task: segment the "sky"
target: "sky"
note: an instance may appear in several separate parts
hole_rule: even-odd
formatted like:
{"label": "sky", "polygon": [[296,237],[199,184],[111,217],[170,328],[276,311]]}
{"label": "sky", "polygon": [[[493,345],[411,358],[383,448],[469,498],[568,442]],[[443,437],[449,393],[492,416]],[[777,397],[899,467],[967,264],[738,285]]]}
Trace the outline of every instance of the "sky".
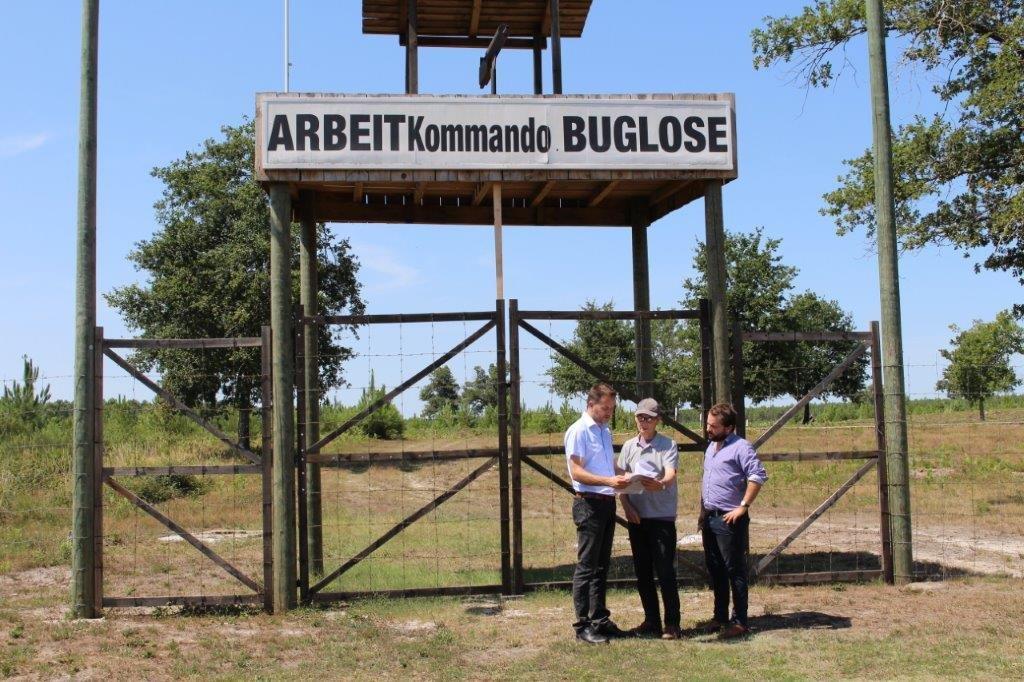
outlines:
{"label": "sky", "polygon": [[[750,35],[765,17],[799,13],[805,2],[782,0],[722,3],[658,0],[595,0],[582,38],[563,40],[563,91],[567,94],[678,92],[734,92],[736,97],[739,176],[723,192],[726,230],[747,231],[762,225],[767,236],[781,239],[784,262],[799,268],[796,287],[837,300],[861,330],[880,317],[877,259],[863,233],[840,237],[819,210],[847,160],[871,145],[869,84],[864,40],[849,43],[843,75],[830,89],[803,90],[786,66],[754,71]],[[179,0],[175,2],[102,1],[100,23],[98,187],[98,283],[100,293],[145,278],[125,258],[134,246],[157,229],[153,207],[163,188],[149,172],[182,156],[227,125],[253,116],[255,92],[283,90],[283,0]],[[81,29],[80,3],[72,0],[5,3],[0,39],[4,99],[0,111],[0,205],[5,206],[0,254],[0,380],[20,379],[23,354],[34,359],[57,397],[70,397],[72,391],[78,115]],[[349,239],[358,258],[368,313],[491,310],[494,304],[493,242],[491,228],[336,224],[334,234]],[[625,228],[506,228],[504,236],[505,294],[529,309],[577,309],[588,300],[613,301],[621,309],[632,308],[630,233]],[[932,395],[943,364],[937,350],[949,345],[951,323],[964,328],[1021,300],[1019,287],[1008,274],[973,271],[974,260],[945,247],[900,256],[900,280],[908,393],[913,397]],[[403,91],[404,54],[395,37],[362,35],[359,0],[291,0],[291,89],[296,92],[397,93]],[[652,307],[677,308],[695,244],[704,234],[704,207],[699,200],[651,225],[649,236]],[[395,384],[473,328],[376,330],[358,342],[379,383]],[[434,94],[481,94],[476,82],[479,50],[420,48],[420,92]],[[926,74],[908,71],[889,44],[893,124],[938,108]],[[528,51],[508,51],[499,60],[499,93],[532,93],[532,63]],[[528,400],[544,402],[543,373],[547,355],[528,346]],[[98,318],[108,337],[132,335],[100,297]],[[457,380],[469,377],[472,365],[489,363],[488,345],[452,364]],[[123,380],[110,382],[108,391],[149,397]],[[550,55],[545,51],[545,92],[550,92]],[[406,413],[419,405],[411,394],[402,400]],[[362,385],[364,369],[352,370],[353,385]]]}

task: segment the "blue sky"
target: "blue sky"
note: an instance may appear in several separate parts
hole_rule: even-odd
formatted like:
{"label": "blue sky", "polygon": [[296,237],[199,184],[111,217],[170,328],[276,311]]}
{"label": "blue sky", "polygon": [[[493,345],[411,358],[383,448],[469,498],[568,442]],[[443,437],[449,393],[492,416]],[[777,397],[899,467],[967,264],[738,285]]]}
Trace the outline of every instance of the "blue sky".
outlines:
{"label": "blue sky", "polygon": [[[801,270],[796,285],[838,300],[862,329],[879,316],[877,261],[863,235],[838,237],[831,222],[818,214],[822,194],[832,188],[844,160],[870,145],[870,106],[864,41],[850,43],[846,71],[832,89],[805,91],[793,83],[787,69],[753,70],[749,34],[765,16],[799,12],[804,2],[715,3],[595,0],[582,40],[563,40],[563,80],[565,93],[735,92],[740,176],[724,190],[726,229],[746,231],[762,225],[767,235],[781,238],[784,259]],[[101,6],[99,147],[98,278],[101,293],[140,278],[125,258],[135,242],[149,237],[156,226],[152,207],[162,188],[148,173],[253,113],[255,92],[282,90],[282,0],[142,2],[105,0]],[[5,97],[0,112],[0,205],[4,205],[0,273],[1,292],[0,379],[20,377],[21,355],[28,353],[42,368],[58,397],[70,396],[72,364],[80,3],[72,0],[6,3],[0,45]],[[490,228],[335,225],[336,234],[350,238],[362,263],[361,278],[370,313],[489,309],[493,304],[492,237]],[[632,307],[629,230],[586,228],[508,228],[505,232],[505,297],[519,299],[523,308],[576,309],[589,298]],[[947,325],[969,326],[973,319],[988,319],[1021,298],[1019,288],[1009,275],[973,271],[972,261],[946,248],[903,255],[900,266],[909,393],[931,395],[941,367],[938,351],[952,336]],[[403,90],[403,53],[395,38],[361,35],[359,1],[292,0],[292,91],[397,93]],[[651,305],[677,308],[695,240],[703,236],[703,205],[697,202],[655,223],[650,230]],[[477,50],[420,49],[420,90],[425,93],[476,93]],[[925,75],[900,69],[896,50],[889,48],[894,123],[937,108]],[[532,93],[530,55],[513,51],[500,57],[500,92]],[[404,330],[402,353],[441,352],[450,332]],[[99,320],[110,336],[128,334],[119,318],[100,301]],[[409,356],[400,368],[380,366],[377,378],[391,384],[420,362]],[[458,378],[487,357],[470,357],[452,366]],[[376,353],[398,346],[384,332],[373,337]],[[545,89],[550,92],[550,69],[545,54]],[[604,271],[600,277],[587,276],[583,267]]]}

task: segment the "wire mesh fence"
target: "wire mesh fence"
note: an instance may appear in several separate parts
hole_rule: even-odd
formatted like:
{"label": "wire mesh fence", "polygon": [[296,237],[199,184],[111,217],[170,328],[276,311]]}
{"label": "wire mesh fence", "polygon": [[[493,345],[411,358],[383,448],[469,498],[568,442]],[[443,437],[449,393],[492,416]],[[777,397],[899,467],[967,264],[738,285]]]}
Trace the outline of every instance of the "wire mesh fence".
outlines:
{"label": "wire mesh fence", "polygon": [[[491,460],[457,454],[497,449],[499,412],[494,405],[471,406],[461,397],[482,372],[481,388],[495,385],[487,370],[496,359],[493,329],[445,362],[461,398],[426,417],[420,392],[432,382],[428,375],[391,400],[400,432],[376,434],[353,428],[323,450],[322,489],[323,571],[310,577],[320,581],[401,525],[402,529],[322,587],[324,593],[495,586],[501,583],[500,481],[496,462],[411,524],[401,524]],[[967,398],[945,399],[934,392],[943,364],[906,366],[915,572],[926,579],[963,575],[1024,575],[1024,398],[1007,394],[987,399],[985,421]],[[113,478],[176,522],[242,572],[259,580],[263,566],[262,480],[258,474],[175,473],[175,468],[251,464],[195,423],[156,400],[146,385],[108,361],[104,367],[104,465],[115,470],[163,466],[165,474],[135,476],[114,472]],[[70,563],[70,470],[72,405],[52,397],[40,404],[3,402],[0,419],[0,575],[18,575]],[[770,477],[752,512],[751,551],[755,563],[858,471],[864,460],[772,461],[772,454],[872,450],[876,433],[870,404],[834,400],[811,403],[809,423],[794,419],[761,448]],[[104,488],[105,593],[139,599],[187,594],[234,595],[247,591],[239,581],[125,497]],[[343,360],[344,384],[319,389],[319,431],[324,435],[354,416],[366,394],[399,385],[474,333],[478,323],[438,323],[426,335],[401,324],[360,329],[340,342],[354,351]],[[768,566],[762,575],[877,571],[880,566],[880,520],[876,472],[870,470]],[[527,583],[569,580],[576,554],[570,495],[547,476],[523,466],[523,566]],[[581,414],[583,403],[551,391],[551,348],[534,342],[522,344],[523,446],[560,450],[565,428]],[[703,553],[695,526],[700,486],[700,453],[680,454],[678,566],[684,582],[703,584]],[[790,406],[782,402],[747,406],[747,437],[754,440]],[[228,405],[203,414],[235,441],[244,435],[237,409]],[[610,577],[630,580],[632,568],[625,531],[617,531]],[[71,396],[74,377],[42,375],[35,385],[59,396]],[[633,434],[629,402],[622,401],[613,425],[617,445]],[[564,453],[530,457],[567,481]],[[568,343],[574,331],[573,323],[553,322],[543,328],[552,337]],[[681,423],[699,432],[699,411],[687,408],[673,413]],[[259,453],[264,434],[256,411],[248,434],[253,450]],[[0,379],[8,394],[25,383],[24,376]],[[699,382],[699,375],[672,377],[681,385]]]}

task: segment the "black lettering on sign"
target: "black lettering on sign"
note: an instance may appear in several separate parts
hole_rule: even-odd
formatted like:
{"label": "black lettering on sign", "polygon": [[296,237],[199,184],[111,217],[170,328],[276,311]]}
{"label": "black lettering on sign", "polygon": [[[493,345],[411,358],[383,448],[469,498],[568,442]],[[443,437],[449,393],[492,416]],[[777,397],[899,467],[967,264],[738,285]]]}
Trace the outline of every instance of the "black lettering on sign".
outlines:
{"label": "black lettering on sign", "polygon": [[424,151],[424,145],[420,130],[424,120],[424,116],[412,116],[409,118],[408,133],[408,147],[409,151]]}
{"label": "black lettering on sign", "polygon": [[325,151],[332,151],[341,150],[345,148],[347,144],[347,136],[344,131],[346,126],[346,120],[343,115],[331,114],[324,115],[324,147]]}
{"label": "black lettering on sign", "polygon": [[431,124],[426,127],[425,134],[424,136],[427,150],[431,152],[436,152],[440,146],[440,131],[436,125]]}
{"label": "black lettering on sign", "polygon": [[483,125],[470,125],[466,127],[465,138],[465,145],[466,151],[473,152],[487,152],[487,127]]}
{"label": "black lettering on sign", "polygon": [[540,125],[537,130],[537,150],[541,153],[546,153],[549,151],[551,144],[551,131],[549,127],[545,125]]}
{"label": "black lettering on sign", "polygon": [[635,132],[624,133],[624,129],[628,126],[631,130],[636,128],[636,124],[630,116],[618,116],[614,123],[614,134],[616,150],[620,152],[635,152],[637,148],[637,137]]}
{"label": "black lettering on sign", "polygon": [[268,142],[268,151],[276,151],[280,145],[287,151],[294,151],[294,145],[289,123],[287,116],[282,114],[274,116],[270,138]]}
{"label": "black lettering on sign", "polygon": [[520,151],[520,144],[518,126],[512,125],[506,125],[504,131],[505,135],[504,142],[504,151],[509,152],[513,151],[518,152]]}
{"label": "black lettering on sign", "polygon": [[302,151],[307,149],[307,140],[309,143],[309,149],[315,151],[320,149],[318,132],[319,128],[319,120],[317,116],[312,114],[299,114],[296,116],[297,132],[297,149]]}
{"label": "black lettering on sign", "polygon": [[522,151],[528,153],[532,153],[535,149],[536,140],[535,121],[534,117],[528,117],[528,124],[521,129],[521,141]]}
{"label": "black lettering on sign", "polygon": [[370,116],[365,114],[353,114],[350,116],[351,144],[352,151],[366,151],[370,150],[370,143],[361,140],[370,135],[370,131],[366,126],[370,121]]}
{"label": "black lettering on sign", "polygon": [[488,151],[493,152],[502,152],[504,148],[503,145],[502,129],[500,125],[491,125],[489,129],[490,135],[488,147]]}
{"label": "black lettering on sign", "polygon": [[609,148],[611,144],[611,122],[610,117],[600,117],[601,131],[603,134],[603,141],[599,140],[598,129],[598,117],[590,116],[588,120],[589,127],[588,128],[590,147],[593,151],[600,153],[606,152]]}
{"label": "black lettering on sign", "polygon": [[583,117],[573,116],[563,116],[563,133],[564,151],[569,152],[578,152],[583,150],[586,146],[586,138],[583,132],[585,128],[585,123]]}
{"label": "black lettering on sign", "polygon": [[373,127],[373,147],[374,151],[381,151],[383,143],[382,126],[383,117],[379,114],[375,114],[372,119]]}
{"label": "black lettering on sign", "polygon": [[464,151],[464,131],[462,125],[443,125],[441,129],[442,138],[441,151]]}
{"label": "black lettering on sign", "polygon": [[649,142],[648,118],[644,116],[639,118],[639,150],[642,152],[655,152],[659,151],[658,145]]}
{"label": "black lettering on sign", "polygon": [[399,124],[405,121],[406,117],[405,115],[395,114],[386,114],[383,118],[384,122],[390,126],[390,151],[399,151]]}
{"label": "black lettering on sign", "polygon": [[661,149],[671,153],[678,151],[682,145],[682,130],[678,118],[671,116],[667,116],[661,119],[659,126],[659,142]]}
{"label": "black lettering on sign", "polygon": [[727,122],[726,117],[709,117],[708,122],[710,144],[708,149],[712,152],[728,152],[728,145],[723,143],[719,143],[719,140],[726,138],[727,132],[724,128]]}
{"label": "black lettering on sign", "polygon": [[696,128],[704,128],[704,122],[700,117],[694,116],[690,116],[685,119],[683,124],[684,130],[689,139],[684,144],[686,150],[695,153],[703,151],[706,146],[706,139],[703,133]]}

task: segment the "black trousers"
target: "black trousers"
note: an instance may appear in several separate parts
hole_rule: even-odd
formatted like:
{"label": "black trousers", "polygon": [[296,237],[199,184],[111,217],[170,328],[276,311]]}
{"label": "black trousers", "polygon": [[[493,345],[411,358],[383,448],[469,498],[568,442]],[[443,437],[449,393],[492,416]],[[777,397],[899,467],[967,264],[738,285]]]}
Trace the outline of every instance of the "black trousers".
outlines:
{"label": "black trousers", "polygon": [[[733,621],[747,627],[748,607],[748,575],[746,563],[746,550],[749,532],[749,516],[745,515],[732,524],[726,523],[718,513],[705,517],[702,533],[706,564],[714,594],[714,619],[721,623]],[[728,612],[729,606],[730,588],[732,593],[733,612],[731,620]]]}
{"label": "black trousers", "polygon": [[628,524],[628,530],[638,590],[645,615],[645,623],[661,627],[661,620],[656,583],[660,588],[665,614],[664,626],[678,627],[680,623],[680,605],[677,586],[676,565],[676,529],[674,521],[651,519],[642,519],[639,524]]}
{"label": "black trousers", "polygon": [[610,562],[615,524],[616,506],[614,496],[598,499],[576,497],[573,502],[572,513],[577,530],[578,558],[573,578],[573,598],[576,620],[573,626],[578,632],[588,627],[599,628],[610,619],[610,614],[605,603],[607,576]]}

